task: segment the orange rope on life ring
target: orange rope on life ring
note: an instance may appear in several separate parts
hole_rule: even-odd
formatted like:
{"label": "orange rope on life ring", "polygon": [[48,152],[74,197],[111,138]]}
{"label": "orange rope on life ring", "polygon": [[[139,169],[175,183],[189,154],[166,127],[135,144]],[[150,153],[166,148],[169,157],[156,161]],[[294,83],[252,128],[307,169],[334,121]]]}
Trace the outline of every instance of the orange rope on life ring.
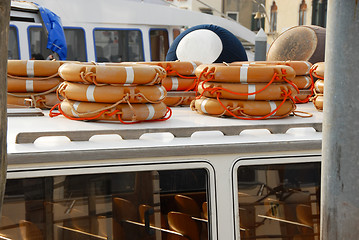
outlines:
{"label": "orange rope on life ring", "polygon": [[42,79],[38,80],[28,79],[21,80],[16,78],[8,77],[7,78],[7,83],[8,83],[7,87],[7,91],[13,93],[18,93],[39,92],[44,92],[57,87],[63,80],[62,79],[58,77],[56,78],[52,78],[44,80]]}
{"label": "orange rope on life ring", "polygon": [[58,71],[58,68],[65,62],[61,61],[38,60],[8,60],[7,71],[9,75],[25,77],[46,77],[54,75],[57,75]]}
{"label": "orange rope on life ring", "polygon": [[265,83],[248,84],[230,83],[222,83],[212,82],[204,82],[198,86],[198,91],[202,96],[216,98],[217,94],[220,93],[220,98],[230,99],[247,100],[281,100],[285,97],[283,91],[287,92],[292,91],[292,97],[299,93],[292,85],[285,83],[273,83],[269,85]]}
{"label": "orange rope on life ring", "polygon": [[58,89],[58,93],[65,98],[77,101],[95,102],[110,103],[119,102],[117,101],[125,100],[131,103],[156,103],[162,101],[166,96],[167,92],[163,86],[159,85],[155,85],[119,86],[115,86],[109,85],[99,86],[79,83],[69,82],[63,82]]}
{"label": "orange rope on life ring", "polygon": [[219,99],[209,98],[203,97],[192,102],[192,109],[202,114],[221,116],[225,115],[228,116],[232,116],[241,119],[257,120],[261,119],[274,118],[282,118],[287,116],[295,110],[295,106],[291,100],[284,99],[283,101],[260,101],[238,100]]}
{"label": "orange rope on life ring", "polygon": [[326,62],[318,62],[314,64],[311,69],[311,75],[315,77],[323,80],[324,79],[325,63]]}
{"label": "orange rope on life ring", "polygon": [[53,108],[50,112],[50,116],[53,117],[61,114],[70,119],[75,120],[96,120],[119,121],[125,123],[125,121],[134,122],[148,121],[159,120],[167,120],[166,114],[170,111],[164,103],[159,103],[151,104],[153,103],[141,104],[124,104],[114,103],[116,104],[101,103],[79,102],[65,99],[61,104],[57,105],[58,109],[60,113],[55,113]]}
{"label": "orange rope on life ring", "polygon": [[166,76],[166,72],[163,68],[158,66],[144,65],[133,65],[129,66],[111,65],[93,65],[85,64],[70,63],[64,64],[59,68],[59,74],[64,80],[74,82],[83,82],[89,84],[103,85],[104,84],[118,84],[135,85],[139,84],[148,85],[152,85],[160,83]]}
{"label": "orange rope on life ring", "polygon": [[275,65],[284,65],[289,66],[293,68],[297,76],[300,75],[308,75],[312,65],[310,62],[306,61],[249,61],[247,62],[233,62],[228,65],[233,66],[239,66],[247,64],[256,64]]}
{"label": "orange rope on life ring", "polygon": [[275,82],[282,82],[286,81],[291,80],[295,77],[295,73],[294,69],[288,66],[282,65],[258,65],[260,64],[237,66],[222,66],[218,65],[202,65],[196,69],[196,76],[201,80],[208,80],[218,82],[227,82],[246,83],[269,82],[275,74],[276,76]]}

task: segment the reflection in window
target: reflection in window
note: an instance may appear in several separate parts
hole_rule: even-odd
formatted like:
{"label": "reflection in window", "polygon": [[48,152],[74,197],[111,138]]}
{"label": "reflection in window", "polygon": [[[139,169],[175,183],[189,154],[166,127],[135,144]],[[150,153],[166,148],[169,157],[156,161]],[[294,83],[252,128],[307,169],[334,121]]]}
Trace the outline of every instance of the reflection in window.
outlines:
{"label": "reflection in window", "polygon": [[[69,239],[86,240],[100,239],[127,240],[159,239],[165,240],[185,234],[194,237],[190,239],[207,239],[208,231],[207,196],[208,190],[207,183],[208,175],[206,169],[188,169],[184,170],[150,171],[62,176],[7,180],[6,190],[0,226],[0,235],[12,239],[44,239],[65,240]],[[175,230],[181,228],[184,230],[180,233]]]}
{"label": "reflection in window", "polygon": [[273,32],[277,31],[277,12],[278,8],[275,1],[274,0],[271,7],[270,24],[270,31]]}
{"label": "reflection in window", "polygon": [[9,32],[8,49],[8,59],[20,59],[19,50],[18,32],[16,27],[12,26],[10,26],[9,28]]}
{"label": "reflection in window", "polygon": [[42,27],[29,27],[28,32],[29,30],[30,49],[31,57],[32,59],[41,60],[45,59],[50,55],[52,54],[52,51],[46,48],[47,44],[47,38]]}
{"label": "reflection in window", "polygon": [[142,35],[139,30],[94,30],[95,43],[96,61],[99,62],[111,62],[134,61],[144,61],[143,48]]}
{"label": "reflection in window", "polygon": [[67,48],[67,60],[71,60],[78,61],[87,62],[86,51],[85,34],[83,29],[69,28],[65,28],[64,31],[66,40]]}
{"label": "reflection in window", "polygon": [[284,164],[249,166],[242,166],[238,168],[238,192],[241,239],[261,239],[265,238],[285,239],[302,239],[309,240],[319,239],[319,222],[320,200],[320,163],[295,163],[291,164]]}
{"label": "reflection in window", "polygon": [[150,34],[151,54],[151,60],[154,61],[165,61],[166,55],[169,48],[168,32],[165,30],[157,29],[159,30],[150,30]]}
{"label": "reflection in window", "polygon": [[299,15],[299,25],[306,25],[306,17],[307,3],[306,5],[305,0],[302,0],[302,3],[300,4]]}

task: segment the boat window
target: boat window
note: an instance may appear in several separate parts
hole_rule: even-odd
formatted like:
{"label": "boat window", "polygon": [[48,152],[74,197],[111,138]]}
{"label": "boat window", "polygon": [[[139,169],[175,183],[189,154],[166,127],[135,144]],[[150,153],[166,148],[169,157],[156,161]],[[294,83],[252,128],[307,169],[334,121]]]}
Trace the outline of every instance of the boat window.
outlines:
{"label": "boat window", "polygon": [[78,239],[111,239],[115,240],[176,239],[184,235],[194,237],[190,239],[207,239],[208,233],[208,212],[207,208],[208,196],[208,171],[203,168],[195,169],[163,170],[138,171],[115,173],[89,174],[60,176],[38,177],[23,179],[7,179],[6,189],[0,226],[0,235],[9,239],[53,239],[57,240]]}
{"label": "boat window", "polygon": [[47,37],[42,27],[38,26],[33,26],[28,28],[29,37],[30,45],[30,55],[32,59],[42,60],[53,54],[52,51],[46,48],[47,44]]}
{"label": "boat window", "polygon": [[64,28],[65,38],[66,38],[67,50],[67,60],[71,60],[85,62],[87,61],[86,46],[85,37],[85,33],[83,29],[79,28]]}
{"label": "boat window", "polygon": [[150,35],[151,55],[151,60],[154,61],[165,61],[166,55],[169,48],[168,32],[164,29],[151,29],[150,31]]}
{"label": "boat window", "polygon": [[94,32],[96,60],[98,62],[111,62],[134,61],[144,61],[142,34],[140,30],[132,30],[110,29],[95,29]]}
{"label": "boat window", "polygon": [[267,239],[271,238],[280,239],[319,239],[320,189],[320,162],[312,162],[310,163],[297,163],[261,165],[240,166],[237,171],[239,211],[239,226],[241,239]]}
{"label": "boat window", "polygon": [[19,49],[18,32],[17,28],[14,26],[10,26],[9,29],[9,33],[8,50],[8,59],[20,59]]}
{"label": "boat window", "polygon": [[173,29],[173,39],[174,39],[178,38],[176,37],[180,35],[181,31],[180,29]]}

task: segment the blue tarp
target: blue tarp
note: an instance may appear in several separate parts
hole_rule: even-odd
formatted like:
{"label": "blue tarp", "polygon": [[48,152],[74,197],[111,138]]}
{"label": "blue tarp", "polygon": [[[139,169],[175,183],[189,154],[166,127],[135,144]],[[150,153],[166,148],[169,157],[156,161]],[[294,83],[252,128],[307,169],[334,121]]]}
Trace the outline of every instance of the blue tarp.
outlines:
{"label": "blue tarp", "polygon": [[61,22],[61,18],[54,13],[48,9],[36,4],[38,6],[41,16],[41,17],[46,28],[48,33],[48,37],[47,48],[55,52],[59,55],[60,60],[66,60],[67,54],[67,46],[64,32],[63,27]]}

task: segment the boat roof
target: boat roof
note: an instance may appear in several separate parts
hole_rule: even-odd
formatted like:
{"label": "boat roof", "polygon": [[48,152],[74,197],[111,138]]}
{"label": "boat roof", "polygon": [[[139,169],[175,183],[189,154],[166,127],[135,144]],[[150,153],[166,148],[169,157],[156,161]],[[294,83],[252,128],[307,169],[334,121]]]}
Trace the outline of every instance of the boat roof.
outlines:
{"label": "boat roof", "polygon": [[[255,120],[242,120],[226,117],[217,117],[199,114],[188,107],[172,107],[173,114],[170,119],[165,121],[144,122],[135,124],[122,124],[118,122],[82,121],[70,120],[63,116],[49,117],[49,111],[45,111],[34,109],[28,111],[12,109],[8,113],[8,152],[9,164],[34,163],[45,163],[51,161],[67,161],[92,158],[98,158],[93,156],[94,152],[103,151],[110,154],[105,158],[132,158],[148,156],[181,156],[198,154],[198,146],[208,154],[219,154],[218,149],[246,152],[251,151],[265,151],[274,146],[283,143],[290,149],[292,142],[305,144],[308,149],[320,149],[322,134],[322,113],[317,111],[312,103],[298,105],[298,110],[313,114],[313,117],[306,118],[295,116],[291,116],[281,119]],[[66,159],[52,159],[46,156],[62,156],[66,155]],[[267,148],[259,149],[260,144],[269,146]],[[120,149],[122,151],[121,155],[117,154]],[[144,155],[144,150],[149,152]],[[30,114],[34,116],[25,116]]]}
{"label": "boat roof", "polygon": [[202,24],[212,24],[220,26],[228,30],[237,36],[253,44],[255,43],[255,33],[246,28],[236,21],[208,14],[182,9],[166,4],[160,4],[160,1],[149,0],[145,1],[111,0],[104,0],[100,1],[94,0],[62,0],[61,2],[54,0],[33,0],[38,4],[51,10],[60,17],[64,26],[76,26],[80,25],[84,26],[90,24],[100,27],[105,24],[110,24],[114,26],[127,25],[132,25],[136,28],[136,25],[159,26],[167,26],[190,27]]}

